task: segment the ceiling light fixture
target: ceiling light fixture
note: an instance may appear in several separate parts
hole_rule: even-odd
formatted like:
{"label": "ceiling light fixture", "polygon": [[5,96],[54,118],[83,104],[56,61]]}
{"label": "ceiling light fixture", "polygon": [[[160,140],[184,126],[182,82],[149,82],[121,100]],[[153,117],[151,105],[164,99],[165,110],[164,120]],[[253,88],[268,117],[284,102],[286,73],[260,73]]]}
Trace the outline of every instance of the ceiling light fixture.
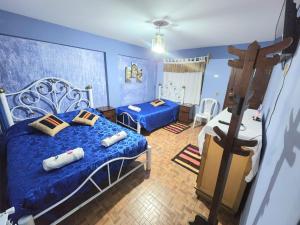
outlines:
{"label": "ceiling light fixture", "polygon": [[166,20],[154,20],[153,22],[154,26],[158,29],[158,32],[157,32],[152,40],[152,51],[157,53],[161,54],[165,53],[165,41],[164,36],[160,31],[161,27],[165,27],[169,25],[171,23]]}

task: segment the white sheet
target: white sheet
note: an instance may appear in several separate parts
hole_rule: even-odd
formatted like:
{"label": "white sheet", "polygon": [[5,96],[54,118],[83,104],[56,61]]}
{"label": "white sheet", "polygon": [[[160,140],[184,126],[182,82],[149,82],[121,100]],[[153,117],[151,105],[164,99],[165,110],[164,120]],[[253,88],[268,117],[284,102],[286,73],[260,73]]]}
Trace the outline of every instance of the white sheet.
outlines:
{"label": "white sheet", "polygon": [[[258,170],[260,156],[262,144],[262,123],[253,120],[252,117],[255,113],[256,110],[249,109],[245,111],[242,123],[246,126],[244,127],[241,126],[240,131],[238,137],[239,139],[250,140],[257,140],[258,144],[254,147],[249,148],[254,153],[251,159],[252,163],[252,168],[248,175],[245,178],[246,182],[250,182],[256,174]],[[231,113],[229,113],[226,108],[219,114],[211,120],[204,126],[199,134],[198,139],[198,143],[200,154],[202,154],[203,147],[205,139],[205,133],[213,136],[217,136],[215,132],[213,131],[213,127],[218,126],[223,132],[227,133],[228,129],[228,126],[217,122],[220,120],[227,122],[229,122],[231,117]]]}

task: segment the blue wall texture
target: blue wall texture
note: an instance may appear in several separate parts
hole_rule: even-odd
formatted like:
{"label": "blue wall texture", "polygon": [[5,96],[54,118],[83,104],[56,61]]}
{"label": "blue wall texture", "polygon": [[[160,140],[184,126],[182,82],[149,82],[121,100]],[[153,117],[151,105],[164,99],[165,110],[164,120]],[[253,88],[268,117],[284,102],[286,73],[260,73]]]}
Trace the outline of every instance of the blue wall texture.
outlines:
{"label": "blue wall texture", "polygon": [[106,85],[105,64],[104,53],[102,52],[88,50],[66,46],[14,37],[0,35],[0,87],[4,87],[7,93],[10,93],[18,91],[22,89],[31,82],[46,77],[59,77],[71,82],[76,87],[83,89],[88,85],[94,86],[94,100],[95,106],[100,106],[107,105],[107,94]]}
{"label": "blue wall texture", "polygon": [[[155,92],[153,91],[156,87],[156,77],[152,75],[155,74],[155,63],[147,60],[136,58],[125,56],[119,56],[119,83],[121,83],[120,95],[121,101],[121,105],[137,104],[140,103],[152,100],[155,98]],[[132,63],[136,64],[140,70],[141,68],[143,72],[143,81],[141,82],[137,81],[134,77],[129,82],[125,82],[125,66],[131,66]]]}
{"label": "blue wall texture", "polygon": [[[143,48],[138,46],[115,40],[72,29],[23,16],[0,10],[0,24],[1,22],[0,34],[26,38],[28,39],[39,40],[47,42],[61,44],[76,47],[100,51],[105,54],[105,66],[110,105],[115,106],[120,106],[121,104],[120,92],[122,85],[119,81],[119,76],[120,72],[118,67],[119,61],[119,55],[122,55],[130,57],[142,59],[153,62],[153,56],[149,49]],[[151,76],[156,76],[155,65]],[[154,88],[151,92],[155,93]],[[152,96],[154,94],[150,93],[148,94]],[[32,81],[28,79],[28,83]],[[23,77],[26,77],[25,73]]]}
{"label": "blue wall texture", "polygon": [[[300,65],[300,53],[298,49],[290,67],[288,74],[285,77],[280,64],[274,69],[263,104],[263,108],[266,127],[265,137],[264,156],[260,166],[258,175],[253,186],[241,219],[241,225],[263,225],[267,224],[282,225],[294,225],[299,224],[300,218],[300,178],[299,174],[300,162],[300,104],[299,100],[300,92],[300,81],[299,77]],[[281,89],[281,94],[279,95]]]}

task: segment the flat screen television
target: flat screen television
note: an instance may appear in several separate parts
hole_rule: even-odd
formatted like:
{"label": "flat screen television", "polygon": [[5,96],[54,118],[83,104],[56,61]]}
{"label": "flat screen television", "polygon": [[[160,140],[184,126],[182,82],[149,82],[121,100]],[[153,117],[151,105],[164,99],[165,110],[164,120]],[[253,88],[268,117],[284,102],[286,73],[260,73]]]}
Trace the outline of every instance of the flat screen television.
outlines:
{"label": "flat screen television", "polygon": [[283,39],[287,37],[293,37],[293,42],[291,46],[286,49],[282,51],[282,55],[284,58],[288,58],[292,56],[293,56],[297,49],[299,40],[299,20],[297,17],[297,8],[296,3],[292,0],[285,0],[285,4],[278,22],[276,31],[275,36],[275,40],[279,40]]}

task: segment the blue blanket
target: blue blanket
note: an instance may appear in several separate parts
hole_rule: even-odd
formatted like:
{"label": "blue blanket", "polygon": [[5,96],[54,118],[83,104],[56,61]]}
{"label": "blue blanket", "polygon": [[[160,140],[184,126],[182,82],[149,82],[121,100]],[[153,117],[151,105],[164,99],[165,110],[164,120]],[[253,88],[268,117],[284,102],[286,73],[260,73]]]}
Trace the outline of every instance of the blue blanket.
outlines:
{"label": "blue blanket", "polygon": [[[7,154],[8,166],[7,164],[8,187],[8,196],[10,205],[16,207],[15,219],[27,214],[34,214],[50,206],[70,193],[83,182],[88,175],[99,166],[112,159],[123,156],[128,157],[133,157],[144,151],[147,147],[147,142],[144,137],[111,122],[106,119],[99,113],[96,110],[90,109],[89,110],[101,116],[94,126],[94,127],[72,124],[72,120],[80,111],[76,111],[68,113],[59,114],[58,117],[73,125],[66,128],[53,137],[41,133],[28,126],[29,120],[23,121],[11,127],[6,134]],[[76,148],[76,147],[83,147],[85,154],[83,159],[56,170],[48,172],[44,171],[42,167],[42,160],[47,158],[64,152],[67,150]],[[100,146],[100,141],[105,138],[115,134],[123,129],[129,134],[127,138],[107,148]],[[108,176],[102,176],[96,181],[99,182]]]}
{"label": "blue blanket", "polygon": [[164,99],[165,103],[164,105],[159,106],[155,107],[150,104],[150,102],[139,104],[133,105],[141,108],[141,112],[136,112],[132,110],[128,109],[128,106],[125,106],[117,108],[117,115],[119,115],[123,112],[127,112],[128,113],[132,116],[134,120],[138,121],[144,129],[150,132],[154,130],[162,127],[177,120],[179,110],[179,106],[177,103],[167,100]]}

